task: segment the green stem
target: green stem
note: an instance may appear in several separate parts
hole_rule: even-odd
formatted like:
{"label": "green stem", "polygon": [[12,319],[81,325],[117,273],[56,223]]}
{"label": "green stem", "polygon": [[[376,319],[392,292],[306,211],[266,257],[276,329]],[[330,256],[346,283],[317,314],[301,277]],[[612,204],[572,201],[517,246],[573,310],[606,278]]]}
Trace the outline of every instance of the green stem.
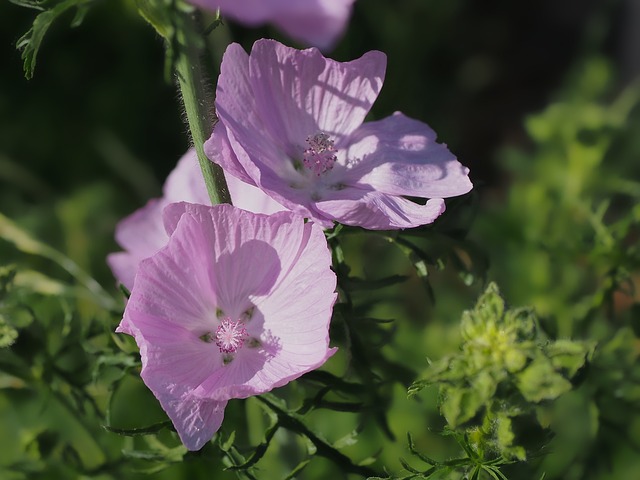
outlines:
{"label": "green stem", "polygon": [[213,99],[208,84],[212,80],[207,76],[203,61],[210,61],[203,35],[203,29],[200,24],[197,12],[189,12],[179,11],[180,19],[176,22],[175,49],[175,69],[186,113],[189,128],[210,199],[213,205],[221,203],[231,203],[227,185],[221,168],[210,161],[206,156],[204,150],[204,143],[209,137],[213,129],[215,117],[213,109]]}

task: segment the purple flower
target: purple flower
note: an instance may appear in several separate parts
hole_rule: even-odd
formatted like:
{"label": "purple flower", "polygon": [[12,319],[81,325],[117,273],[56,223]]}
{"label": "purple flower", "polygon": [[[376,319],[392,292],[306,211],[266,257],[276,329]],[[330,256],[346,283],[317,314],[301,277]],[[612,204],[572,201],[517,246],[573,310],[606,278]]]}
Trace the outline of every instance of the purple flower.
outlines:
{"label": "purple flower", "polygon": [[140,263],[134,287],[117,331],[133,335],[140,349],[142,364],[141,376],[171,419],[184,445],[191,450],[200,449],[220,426],[227,401],[267,392],[321,366],[336,350],[329,347],[328,327],[335,298],[336,276],[330,269],[331,255],[321,228],[290,212],[280,212],[270,215],[255,214],[227,205],[206,206],[175,202],[164,209],[164,222],[171,237],[166,246]]}
{"label": "purple flower", "polygon": [[[107,261],[114,275],[129,291],[133,286],[137,266],[141,260],[150,256],[166,244],[169,237],[163,225],[162,212],[169,203],[182,201],[209,205],[210,201],[194,149],[190,149],[180,160],[168,177],[163,188],[163,197],[151,200],[146,205],[124,219],[116,226],[116,241],[125,251],[111,254],[107,257]],[[231,197],[236,206],[252,212],[269,214],[286,209],[255,187],[247,184],[230,175],[226,177]]]}
{"label": "purple flower", "polygon": [[250,26],[255,26],[267,23],[272,23],[293,38],[306,44],[311,45],[324,49],[330,48],[339,38],[345,29],[355,0],[189,0],[194,4],[209,10],[220,8],[223,15]]}
{"label": "purple flower", "polygon": [[[386,61],[384,53],[373,51],[354,61],[343,63],[325,58],[315,48],[299,51],[269,40],[261,40],[255,43],[249,56],[238,44],[229,45],[224,55],[217,87],[216,108],[220,120],[204,147],[207,155],[228,173],[256,186],[286,207],[327,227],[334,221],[371,229],[392,229],[413,227],[433,222],[445,209],[444,198],[465,194],[472,188],[467,169],[457,161],[445,145],[436,143],[436,134],[429,126],[398,113],[378,121],[362,123],[382,87]],[[424,206],[410,201],[404,196],[430,198]]]}

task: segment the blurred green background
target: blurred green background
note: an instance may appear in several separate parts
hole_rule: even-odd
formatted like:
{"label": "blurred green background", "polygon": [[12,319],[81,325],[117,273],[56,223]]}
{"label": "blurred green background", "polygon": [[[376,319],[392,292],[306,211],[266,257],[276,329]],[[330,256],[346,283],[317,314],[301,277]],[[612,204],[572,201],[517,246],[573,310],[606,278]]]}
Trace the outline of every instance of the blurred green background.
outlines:
{"label": "blurred green background", "polygon": [[[452,209],[435,228],[476,213],[468,239],[490,258],[490,267],[467,265],[477,278],[461,277],[453,264],[429,274],[436,301],[433,305],[404,255],[376,236],[355,235],[344,242],[352,270],[366,279],[407,273],[409,282],[383,291],[386,302],[369,310],[380,317],[395,318],[395,339],[383,349],[387,357],[419,373],[427,367],[426,357],[439,358],[458,349],[458,321],[463,310],[471,307],[482,288],[482,275],[498,282],[509,303],[536,307],[550,336],[598,340],[602,346],[601,371],[565,398],[558,407],[557,436],[546,453],[526,468],[512,468],[509,479],[546,478],[635,480],[640,470],[640,403],[637,293],[640,265],[638,252],[640,123],[636,77],[640,70],[640,9],[633,0],[543,0],[531,5],[505,0],[357,0],[349,30],[331,56],[339,60],[351,60],[374,48],[388,55],[386,82],[370,118],[381,118],[398,110],[428,123],[471,172],[476,194],[462,212]],[[95,303],[106,294],[79,294],[78,280],[39,249],[30,251],[0,238],[0,265],[18,265],[14,296],[2,299],[1,312],[14,315],[20,332],[15,344],[0,352],[0,429],[0,478],[144,478],[148,469],[162,479],[235,478],[210,450],[171,465],[167,459],[182,457],[175,436],[165,430],[158,439],[124,438],[100,428],[104,424],[130,429],[166,420],[152,396],[134,376],[128,355],[113,355],[114,342],[133,353],[132,341],[111,337],[123,304],[104,258],[118,248],[112,236],[117,221],[160,193],[161,183],[189,144],[176,89],[163,75],[163,42],[136,13],[134,1],[99,1],[78,28],[69,28],[73,15],[64,15],[49,31],[40,50],[34,79],[25,81],[16,41],[28,30],[36,12],[5,1],[0,2],[0,212],[34,237],[65,254],[102,285],[113,303],[104,308]],[[366,424],[355,445],[346,444],[344,452],[358,461],[375,454],[394,473],[402,470],[397,457],[408,456],[404,436],[411,430],[420,450],[437,459],[455,455],[457,446],[436,433],[445,425],[436,408],[437,391],[432,389],[409,401],[401,384],[389,385],[389,422],[397,441],[392,442],[373,424]],[[263,479],[282,479],[304,456],[304,449],[291,433],[279,432],[261,464]],[[254,40],[267,36],[293,43],[268,26],[254,31],[226,23],[210,36],[215,66],[229,41],[238,41],[248,49]],[[266,424],[256,400],[230,404],[226,417],[245,427],[240,436],[249,444],[259,444]],[[306,421],[333,442],[359,427],[353,414],[325,411],[312,413]],[[327,460],[314,460],[298,478],[350,478]],[[338,374],[345,358],[339,356],[331,368]],[[133,452],[159,451],[157,459]],[[365,293],[358,301],[365,305],[371,300]],[[88,395],[75,399],[77,387]]]}

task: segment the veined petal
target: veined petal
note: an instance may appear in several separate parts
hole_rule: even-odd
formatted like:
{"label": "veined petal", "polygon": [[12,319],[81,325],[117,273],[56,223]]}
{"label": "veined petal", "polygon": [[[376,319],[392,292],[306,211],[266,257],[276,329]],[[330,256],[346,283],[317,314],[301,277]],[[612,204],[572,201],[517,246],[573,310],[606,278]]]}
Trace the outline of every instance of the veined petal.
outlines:
{"label": "veined petal", "polygon": [[280,253],[281,271],[272,288],[264,294],[251,296],[251,302],[254,306],[253,316],[247,323],[247,329],[252,337],[259,341],[259,347],[245,348],[238,352],[230,363],[212,373],[194,392],[198,396],[220,400],[245,397],[265,392],[282,385],[323,364],[336,350],[329,348],[329,325],[332,308],[336,298],[336,276],[329,268],[331,257],[323,232],[318,226],[309,223],[305,224],[298,218],[295,230],[286,224],[271,236],[272,246]]}
{"label": "veined petal", "polygon": [[[225,133],[228,141],[238,161],[252,180],[257,183],[259,174],[258,166],[253,164],[257,162],[264,168],[277,169],[284,163],[286,156],[283,150],[282,139],[272,138],[255,101],[255,93],[249,79],[249,57],[239,44],[233,43],[226,48],[220,68],[221,72],[217,85],[215,105],[220,122],[226,127],[226,132],[220,132],[221,135]],[[214,153],[215,148],[224,152],[224,138],[213,139],[216,143],[208,143],[207,153],[214,162],[221,157]],[[229,170],[234,176],[246,180],[239,170]],[[222,163],[232,163],[232,160],[222,158]],[[216,125],[213,135],[220,126]]]}
{"label": "veined petal", "polygon": [[[141,262],[129,302],[118,330],[134,336],[140,348],[143,367],[141,375],[146,384],[156,395],[171,418],[188,448],[199,448],[219,425],[225,400],[266,392],[320,366],[335,350],[329,348],[328,329],[335,295],[336,276],[330,269],[331,257],[322,229],[289,212],[278,212],[271,215],[253,214],[229,205],[208,206],[175,202],[164,209],[165,222],[170,238],[166,246],[151,257]],[[232,348],[223,349],[219,335],[228,335],[233,328],[236,342]]]}
{"label": "veined petal", "polygon": [[[251,185],[255,185],[255,181],[253,180],[252,176],[248,174],[235,152],[230,143],[225,125],[221,122],[217,122],[209,139],[204,144],[204,151],[208,158],[223,169],[226,177],[234,177]],[[248,165],[254,176],[259,177],[259,173],[254,164],[250,163]],[[242,151],[240,156],[247,157],[246,152]],[[179,201],[188,201],[185,199]]]}
{"label": "veined petal", "polygon": [[351,168],[345,170],[344,182],[365,184],[380,192],[393,195],[415,196],[425,198],[446,198],[463,194],[471,190],[472,186],[468,176],[469,170],[457,161],[444,144],[436,143],[436,133],[425,123],[407,117],[399,112],[382,120],[363,124],[349,139],[350,145],[345,154],[347,165],[352,164]]}
{"label": "veined petal", "polygon": [[[255,104],[264,124],[273,138],[285,143],[285,151],[291,158],[301,154],[307,137],[321,131],[331,136],[339,143],[342,138],[352,132],[361,124],[379,93],[383,83],[386,66],[386,57],[382,52],[372,51],[353,61],[341,63],[324,57],[317,49],[297,50],[271,40],[259,40],[253,46],[249,60],[249,71],[252,90],[255,96]],[[236,136],[242,144],[243,139]]]}
{"label": "veined petal", "polygon": [[170,239],[170,243],[154,255],[142,261],[139,266],[134,285],[140,283],[142,287],[133,289],[125,313],[125,319],[131,316],[132,312],[143,312],[156,318],[179,324],[201,335],[200,330],[209,328],[209,319],[214,320],[216,309],[216,294],[208,266],[213,263],[213,254],[207,243],[207,237],[185,219],[180,218],[183,224],[182,235],[177,235]]}
{"label": "veined petal", "polygon": [[201,449],[211,438],[220,427],[224,417],[224,412],[227,402],[199,398],[176,383],[164,385],[153,392],[164,410],[170,418],[182,442],[188,449],[193,451]]}
{"label": "veined petal", "polygon": [[315,206],[321,213],[344,224],[358,226],[368,229],[377,230],[411,228],[431,223],[446,209],[443,199],[429,199],[425,205],[420,205],[404,198],[369,190],[353,188],[347,188],[335,194],[332,199],[318,202]]}
{"label": "veined petal", "polygon": [[257,297],[268,294],[280,281],[281,276],[287,273],[300,255],[300,248],[306,248],[311,232],[315,232],[315,246],[319,235],[324,238],[317,226],[305,225],[302,218],[283,211],[269,216],[259,215],[249,215],[229,205],[217,205],[213,207],[186,203],[176,203],[168,206],[164,211],[165,227],[172,236],[185,215],[195,219],[198,228],[213,256],[210,266],[212,282],[215,284],[218,307],[231,309],[230,314],[239,314],[236,308],[249,308],[245,299]]}
{"label": "veined petal", "polygon": [[428,125],[396,112],[395,114],[377,122],[367,122],[351,136],[349,148],[346,153],[346,163],[352,167],[345,170],[345,182],[365,184],[380,192],[392,195],[403,195],[427,198],[448,198],[466,193],[473,187],[469,178],[469,172],[444,145],[436,142],[436,134]]}

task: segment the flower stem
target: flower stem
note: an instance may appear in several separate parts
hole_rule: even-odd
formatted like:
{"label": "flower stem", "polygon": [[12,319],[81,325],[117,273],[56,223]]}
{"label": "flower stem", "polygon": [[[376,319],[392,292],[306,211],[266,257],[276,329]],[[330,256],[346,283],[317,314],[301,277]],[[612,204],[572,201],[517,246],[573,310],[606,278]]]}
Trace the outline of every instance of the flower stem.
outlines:
{"label": "flower stem", "polygon": [[203,62],[210,61],[203,34],[204,30],[201,26],[197,11],[179,11],[180,19],[176,24],[175,40],[176,44],[171,47],[175,55],[174,67],[177,75],[179,88],[182,96],[189,128],[210,199],[213,205],[221,203],[231,203],[230,197],[222,169],[207,158],[204,151],[204,143],[212,132],[215,119],[213,108],[213,99],[208,85],[210,80],[205,69]]}

